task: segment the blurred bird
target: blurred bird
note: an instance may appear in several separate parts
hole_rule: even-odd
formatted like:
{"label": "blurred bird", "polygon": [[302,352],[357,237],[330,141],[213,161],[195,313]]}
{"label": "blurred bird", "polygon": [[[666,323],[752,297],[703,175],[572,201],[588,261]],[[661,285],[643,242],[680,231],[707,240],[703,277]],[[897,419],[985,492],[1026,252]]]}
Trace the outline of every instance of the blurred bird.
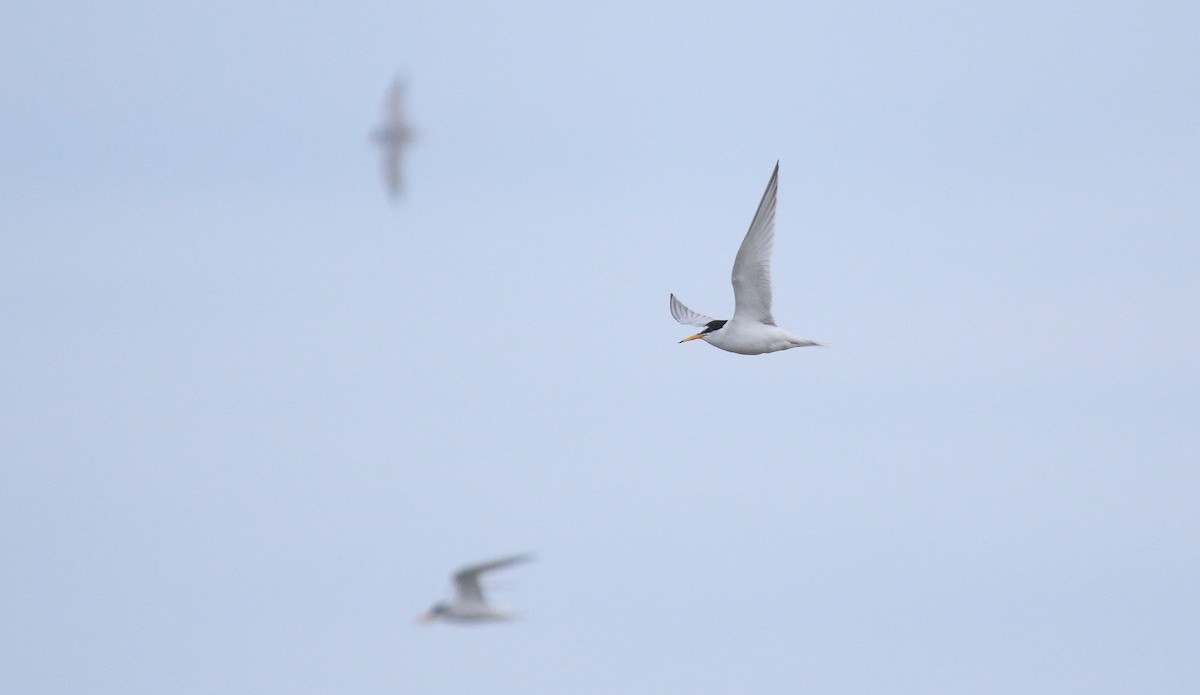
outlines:
{"label": "blurred bird", "polygon": [[403,109],[404,105],[404,83],[397,77],[393,81],[384,104],[384,119],[382,124],[372,132],[371,138],[383,150],[382,172],[389,197],[393,200],[398,199],[402,186],[401,161],[405,148],[414,140],[415,134],[405,121]]}
{"label": "blurred bird", "polygon": [[815,341],[795,336],[776,326],[771,311],[772,296],[770,272],[770,257],[773,246],[779,163],[777,163],[752,222],[735,258],[732,274],[732,281],[735,297],[735,312],[730,320],[716,320],[691,310],[670,294],[670,308],[672,316],[682,324],[704,327],[702,331],[679,341],[684,342],[701,339],[720,349],[740,354],[755,355],[799,347],[821,345]]}
{"label": "blurred bird", "polygon": [[465,623],[476,623],[511,620],[514,616],[510,613],[500,611],[488,606],[479,583],[479,576],[483,573],[531,560],[531,555],[515,555],[462,568],[454,574],[453,579],[456,595],[453,601],[437,603],[421,617],[421,622],[427,623],[439,618],[444,620]]}

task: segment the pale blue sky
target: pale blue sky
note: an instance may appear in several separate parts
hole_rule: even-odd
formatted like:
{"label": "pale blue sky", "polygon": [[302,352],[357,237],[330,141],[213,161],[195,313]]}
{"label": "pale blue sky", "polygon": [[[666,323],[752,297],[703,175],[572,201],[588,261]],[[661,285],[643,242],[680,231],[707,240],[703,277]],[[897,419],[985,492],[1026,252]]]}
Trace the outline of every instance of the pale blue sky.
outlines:
{"label": "pale blue sky", "polygon": [[[0,691],[46,693],[1184,693],[1200,691],[1200,130],[1200,12],[1193,3],[755,3],[446,4],[18,3],[0,11],[0,361],[0,538]],[[781,161],[774,309],[781,326],[829,346],[747,358],[691,342],[666,311],[670,291],[699,312],[728,317],[731,261],[776,159]],[[466,563],[528,550],[539,560],[493,577],[493,600],[526,616],[512,626],[419,628],[412,619],[449,591],[448,574]],[[408,78],[410,115],[418,132],[399,205],[388,204],[368,136],[394,73]]]}

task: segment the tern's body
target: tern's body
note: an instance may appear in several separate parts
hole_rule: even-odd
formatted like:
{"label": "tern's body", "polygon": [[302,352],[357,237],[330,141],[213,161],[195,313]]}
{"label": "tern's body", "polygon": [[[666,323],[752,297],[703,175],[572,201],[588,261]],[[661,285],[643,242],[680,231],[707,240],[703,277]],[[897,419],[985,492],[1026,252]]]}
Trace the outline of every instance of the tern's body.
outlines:
{"label": "tern's body", "polygon": [[702,336],[705,341],[714,346],[726,351],[746,355],[763,354],[797,347],[818,345],[813,341],[795,336],[776,326],[753,321],[745,321],[735,318],[728,321],[719,329]]}
{"label": "tern's body", "polygon": [[531,558],[525,555],[519,555],[499,559],[462,568],[453,577],[456,597],[451,602],[438,602],[422,618],[423,623],[438,619],[460,623],[476,623],[505,621],[515,618],[512,613],[495,609],[486,602],[478,579],[483,573],[526,561]]}
{"label": "tern's body", "polygon": [[436,618],[450,622],[465,623],[476,623],[505,621],[514,619],[513,614],[495,609],[485,604],[467,603],[454,603],[447,606],[436,614]]}
{"label": "tern's body", "polygon": [[798,347],[820,345],[814,341],[796,336],[776,326],[771,311],[772,297],[770,271],[770,258],[774,237],[774,222],[778,182],[778,162],[735,259],[732,274],[732,281],[735,297],[735,312],[730,320],[717,320],[690,310],[671,294],[670,305],[672,316],[681,323],[705,328],[700,332],[679,342],[701,339],[720,349],[740,354],[756,355]]}

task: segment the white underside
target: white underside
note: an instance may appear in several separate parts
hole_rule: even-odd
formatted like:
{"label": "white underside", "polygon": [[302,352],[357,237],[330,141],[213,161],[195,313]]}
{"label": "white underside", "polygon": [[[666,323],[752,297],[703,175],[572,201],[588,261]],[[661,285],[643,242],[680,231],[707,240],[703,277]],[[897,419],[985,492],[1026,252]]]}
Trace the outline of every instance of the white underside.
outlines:
{"label": "white underside", "polygon": [[703,340],[720,349],[739,354],[751,355],[764,354],[799,347],[820,345],[817,342],[795,336],[775,326],[756,322],[739,321],[735,319],[729,321],[721,328],[703,336]]}
{"label": "white underside", "polygon": [[486,605],[475,604],[471,605],[459,605],[451,606],[447,612],[441,615],[441,618],[455,622],[472,623],[502,621],[512,620],[514,616],[510,613],[494,609]]}

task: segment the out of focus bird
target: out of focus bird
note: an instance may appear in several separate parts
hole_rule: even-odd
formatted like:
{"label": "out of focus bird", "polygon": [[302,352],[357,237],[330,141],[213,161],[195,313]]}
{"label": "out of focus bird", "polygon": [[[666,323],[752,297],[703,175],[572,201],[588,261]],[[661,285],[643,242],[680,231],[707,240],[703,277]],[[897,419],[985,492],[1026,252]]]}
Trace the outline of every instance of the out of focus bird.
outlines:
{"label": "out of focus bird", "polygon": [[531,560],[530,555],[515,555],[465,567],[457,571],[452,577],[456,595],[452,601],[435,603],[421,618],[421,622],[427,623],[437,619],[462,623],[476,623],[512,620],[513,614],[495,609],[486,602],[479,581],[480,576],[484,573]]}
{"label": "out of focus bird", "polygon": [[415,133],[407,123],[404,115],[405,86],[398,77],[394,79],[384,103],[384,120],[371,134],[371,139],[382,149],[382,173],[389,197],[394,201],[398,198],[402,189],[402,158],[407,147],[415,139]]}
{"label": "out of focus bird", "polygon": [[735,311],[730,320],[717,320],[690,310],[672,294],[670,298],[671,315],[682,324],[703,327],[702,331],[683,339],[680,343],[701,339],[720,349],[740,354],[755,355],[799,347],[821,345],[815,341],[795,336],[776,326],[771,310],[772,300],[770,257],[773,247],[779,164],[777,163],[752,222],[735,258],[732,273],[732,281],[735,298]]}

